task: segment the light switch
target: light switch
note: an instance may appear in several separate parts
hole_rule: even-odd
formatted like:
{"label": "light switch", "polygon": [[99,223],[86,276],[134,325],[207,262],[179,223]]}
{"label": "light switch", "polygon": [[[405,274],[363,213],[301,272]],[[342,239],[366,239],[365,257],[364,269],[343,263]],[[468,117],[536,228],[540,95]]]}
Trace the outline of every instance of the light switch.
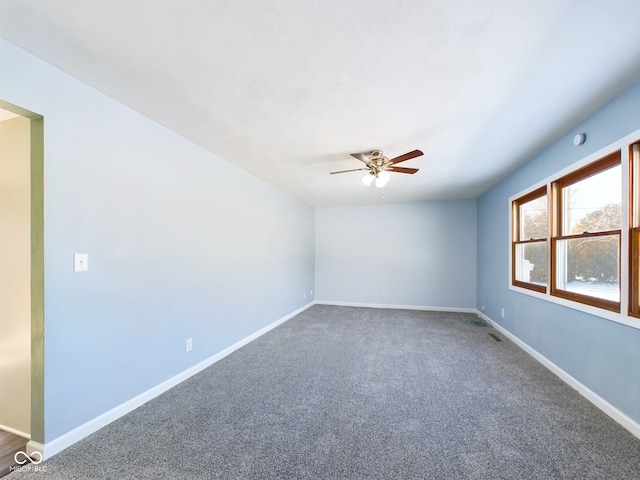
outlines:
{"label": "light switch", "polygon": [[74,256],[74,272],[88,272],[88,253],[75,253]]}

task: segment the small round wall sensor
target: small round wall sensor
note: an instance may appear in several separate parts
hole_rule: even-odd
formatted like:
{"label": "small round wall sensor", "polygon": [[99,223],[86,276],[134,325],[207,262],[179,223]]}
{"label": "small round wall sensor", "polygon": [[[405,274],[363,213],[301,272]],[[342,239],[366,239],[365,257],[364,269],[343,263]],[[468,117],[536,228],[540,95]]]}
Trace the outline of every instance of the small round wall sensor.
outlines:
{"label": "small round wall sensor", "polygon": [[575,135],[573,141],[574,145],[577,146],[582,145],[586,140],[586,134],[582,133]]}

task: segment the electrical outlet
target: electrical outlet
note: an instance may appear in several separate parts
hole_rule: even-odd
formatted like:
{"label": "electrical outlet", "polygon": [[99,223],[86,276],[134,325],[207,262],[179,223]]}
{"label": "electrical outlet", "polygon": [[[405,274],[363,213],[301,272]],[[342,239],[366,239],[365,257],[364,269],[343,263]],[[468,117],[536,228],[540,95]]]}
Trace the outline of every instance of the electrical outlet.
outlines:
{"label": "electrical outlet", "polygon": [[186,352],[187,352],[191,351],[193,347],[193,343],[192,338],[188,338],[187,340],[186,338]]}
{"label": "electrical outlet", "polygon": [[387,291],[385,290],[384,289],[382,293],[383,297],[387,297]]}
{"label": "electrical outlet", "polygon": [[505,316],[505,312],[504,308],[501,308],[501,317],[504,318]]}
{"label": "electrical outlet", "polygon": [[310,296],[313,296],[313,289],[311,289],[310,292]]}
{"label": "electrical outlet", "polygon": [[484,311],[482,312],[486,311],[486,306],[482,305],[481,307],[481,311]]}
{"label": "electrical outlet", "polygon": [[303,293],[303,299],[307,298],[306,297],[306,293],[304,291]]}

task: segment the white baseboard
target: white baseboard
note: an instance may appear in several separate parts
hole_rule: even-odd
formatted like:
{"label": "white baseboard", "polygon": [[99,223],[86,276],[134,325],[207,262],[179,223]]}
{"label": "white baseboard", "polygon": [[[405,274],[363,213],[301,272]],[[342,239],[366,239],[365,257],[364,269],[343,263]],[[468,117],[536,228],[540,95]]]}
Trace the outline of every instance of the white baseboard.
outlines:
{"label": "white baseboard", "polygon": [[636,437],[640,439],[640,425],[631,418],[580,382],[557,365],[516,336],[484,314],[479,311],[475,311],[478,315],[494,327],[556,375],[562,380],[577,391],[598,408],[626,429]]}
{"label": "white baseboard", "polygon": [[448,307],[417,306],[413,305],[374,304],[351,302],[316,300],[314,304],[341,306],[358,307],[370,308],[391,309],[413,310],[424,311],[458,312],[461,313],[472,313],[476,314],[477,310],[474,308]]}
{"label": "white baseboard", "polygon": [[171,378],[133,398],[53,440],[44,444],[29,442],[27,449],[32,449],[30,453],[37,451],[41,453],[44,459],[49,458],[91,434],[149,401],[196,374],[245,345],[307,309],[314,303],[310,302],[306,305],[266,326],[214,355]]}
{"label": "white baseboard", "polygon": [[0,425],[0,430],[2,430],[15,435],[22,437],[26,439],[30,439],[30,435],[27,433],[17,429],[1,424]]}

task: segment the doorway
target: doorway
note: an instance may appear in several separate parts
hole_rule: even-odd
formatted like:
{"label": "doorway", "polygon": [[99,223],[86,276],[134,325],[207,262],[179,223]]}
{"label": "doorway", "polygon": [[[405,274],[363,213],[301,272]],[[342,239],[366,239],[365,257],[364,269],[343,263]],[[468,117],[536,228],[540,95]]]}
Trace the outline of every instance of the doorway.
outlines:
{"label": "doorway", "polygon": [[44,235],[43,120],[42,116],[0,100],[0,380],[2,387],[0,398],[0,429],[27,441],[27,453],[42,452],[44,446]]}

